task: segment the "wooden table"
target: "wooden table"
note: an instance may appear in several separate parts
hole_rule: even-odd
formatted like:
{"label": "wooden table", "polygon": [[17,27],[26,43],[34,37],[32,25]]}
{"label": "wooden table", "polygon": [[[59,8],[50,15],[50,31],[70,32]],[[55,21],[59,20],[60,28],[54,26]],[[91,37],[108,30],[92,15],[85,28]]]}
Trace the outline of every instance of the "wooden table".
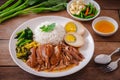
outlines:
{"label": "wooden table", "polygon": [[[120,47],[120,29],[119,27],[119,29],[116,34],[110,37],[101,37],[94,33],[91,26],[92,21],[84,22],[80,22],[85,25],[85,27],[89,30],[93,37],[95,42],[95,48],[94,55],[88,65],[81,70],[76,73],[75,73],[71,75],[60,78],[52,78],[54,79],[49,78],[39,77],[28,73],[24,71],[15,64],[11,58],[8,48],[9,40],[12,33],[19,25],[28,20],[34,18],[42,16],[51,15],[63,16],[64,17],[71,18],[67,13],[66,11],[61,11],[59,12],[44,13],[38,14],[32,14],[24,16],[18,16],[7,21],[1,24],[0,25],[0,80],[120,80],[120,66],[116,71],[109,73],[103,73],[105,72],[101,70],[102,65],[95,64],[94,61],[95,56],[102,53],[105,54],[109,54],[114,50],[119,47]],[[120,5],[119,7],[120,1],[118,0],[97,0],[101,7],[101,12],[99,16],[108,16],[113,18],[118,22],[119,26],[120,27],[120,21],[119,14]],[[114,61],[115,60],[119,57],[120,57],[120,54],[117,54],[112,57]],[[7,0],[0,0],[0,4],[4,3]]]}

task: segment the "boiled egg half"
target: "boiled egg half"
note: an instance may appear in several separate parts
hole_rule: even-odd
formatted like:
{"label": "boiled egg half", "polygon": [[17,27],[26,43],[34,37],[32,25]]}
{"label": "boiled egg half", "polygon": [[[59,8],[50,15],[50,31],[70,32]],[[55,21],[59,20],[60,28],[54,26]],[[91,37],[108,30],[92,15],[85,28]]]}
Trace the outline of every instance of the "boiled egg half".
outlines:
{"label": "boiled egg half", "polygon": [[65,42],[69,45],[76,47],[82,47],[80,46],[84,45],[84,38],[80,35],[76,33],[72,32],[70,32],[66,34],[64,38]]}
{"label": "boiled egg half", "polygon": [[[85,33],[85,29],[83,25],[81,23],[75,22],[69,21],[71,22],[66,23],[65,28],[66,33],[71,32],[75,32],[81,35],[83,35]],[[76,24],[75,25],[75,23],[76,23]]]}

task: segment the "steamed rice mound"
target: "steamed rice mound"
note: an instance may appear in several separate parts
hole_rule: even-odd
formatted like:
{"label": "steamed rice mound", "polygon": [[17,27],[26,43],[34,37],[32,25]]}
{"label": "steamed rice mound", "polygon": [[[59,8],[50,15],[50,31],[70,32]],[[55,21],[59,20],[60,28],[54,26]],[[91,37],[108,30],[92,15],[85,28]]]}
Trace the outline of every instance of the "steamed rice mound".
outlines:
{"label": "steamed rice mound", "polygon": [[42,27],[44,25],[48,25],[53,23],[55,22],[43,22],[45,23],[41,23],[34,31],[34,40],[39,43],[41,44],[45,44],[50,43],[55,45],[58,44],[63,41],[63,40],[65,33],[64,27],[59,24],[56,23],[56,25],[53,31],[49,32],[45,32],[41,31],[40,27]]}

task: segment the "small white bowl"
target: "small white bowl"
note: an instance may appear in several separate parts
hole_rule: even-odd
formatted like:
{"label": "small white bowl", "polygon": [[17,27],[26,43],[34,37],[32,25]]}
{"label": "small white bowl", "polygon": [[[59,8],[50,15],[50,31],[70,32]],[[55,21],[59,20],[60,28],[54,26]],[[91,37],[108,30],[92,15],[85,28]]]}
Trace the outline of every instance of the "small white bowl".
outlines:
{"label": "small white bowl", "polygon": [[100,13],[100,7],[98,3],[96,1],[92,0],[84,0],[84,3],[87,4],[92,3],[98,11],[98,12],[94,17],[86,19],[82,18],[79,18],[72,15],[74,14],[71,14],[70,9],[71,2],[72,3],[76,0],[71,0],[67,5],[67,11],[70,16],[77,20],[84,21],[89,21],[97,17]]}
{"label": "small white bowl", "polygon": [[[110,36],[114,34],[115,34],[118,29],[118,24],[113,18],[105,16],[103,16],[96,18],[92,23],[92,27],[95,32],[99,35],[104,36]],[[103,21],[101,20],[105,20],[110,22],[114,25],[115,29],[113,32],[105,33],[99,31],[95,29],[95,24],[100,21]]]}

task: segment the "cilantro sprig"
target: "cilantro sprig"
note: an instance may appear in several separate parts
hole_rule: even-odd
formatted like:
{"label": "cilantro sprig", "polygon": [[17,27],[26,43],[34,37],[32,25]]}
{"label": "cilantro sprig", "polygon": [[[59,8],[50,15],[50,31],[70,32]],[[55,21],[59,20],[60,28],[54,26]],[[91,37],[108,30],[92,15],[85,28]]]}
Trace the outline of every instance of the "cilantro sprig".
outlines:
{"label": "cilantro sprig", "polygon": [[54,30],[56,24],[54,23],[48,25],[44,25],[41,27],[39,28],[44,32],[50,32]]}

